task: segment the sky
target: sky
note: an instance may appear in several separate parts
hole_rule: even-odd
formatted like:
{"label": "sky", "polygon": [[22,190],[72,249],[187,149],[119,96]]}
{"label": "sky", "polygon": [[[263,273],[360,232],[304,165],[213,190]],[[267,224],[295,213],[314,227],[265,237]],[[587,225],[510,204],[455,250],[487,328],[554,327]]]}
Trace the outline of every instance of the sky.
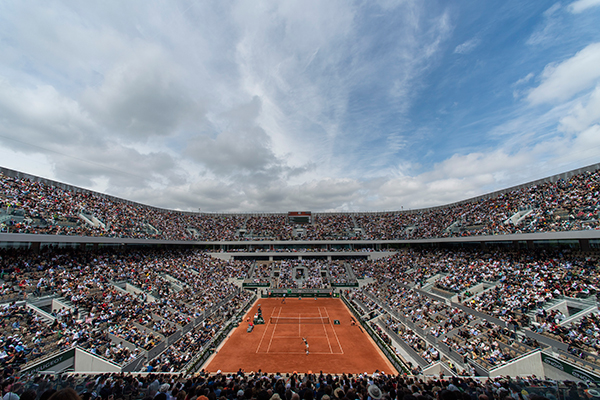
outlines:
{"label": "sky", "polygon": [[373,211],[412,209],[447,204],[577,168],[600,162],[600,0],[553,1],[385,0],[292,0],[46,1],[10,0],[0,2],[0,166],[163,208],[204,212]]}

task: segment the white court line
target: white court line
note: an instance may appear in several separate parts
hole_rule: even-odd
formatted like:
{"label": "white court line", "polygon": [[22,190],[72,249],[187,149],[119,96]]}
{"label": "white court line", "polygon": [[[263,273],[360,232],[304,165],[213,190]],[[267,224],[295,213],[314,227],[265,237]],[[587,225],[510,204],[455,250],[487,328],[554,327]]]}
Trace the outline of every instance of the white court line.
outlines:
{"label": "white court line", "polygon": [[[327,340],[330,350],[331,353],[333,354],[333,353],[330,340],[329,341],[328,333],[327,333],[325,324],[322,324]],[[320,314],[321,318],[323,317],[322,314],[320,306],[318,309]]]}
{"label": "white court line", "polygon": [[344,352],[338,337],[334,327],[333,324],[333,322],[330,317],[328,311],[326,307],[324,307],[328,317],[330,321],[330,325],[331,325],[335,336],[341,351],[341,354],[344,354]]}
{"label": "white court line", "polygon": [[[268,330],[268,325],[269,327],[270,323],[269,321],[265,326],[265,329],[262,336],[258,346],[256,350],[256,353],[258,353],[258,351],[261,345],[267,330]],[[276,308],[274,307],[272,310],[271,316],[269,317],[272,317]],[[281,308],[280,311],[281,313]],[[269,320],[270,322],[270,319]]]}
{"label": "white court line", "polygon": [[[271,346],[274,335],[277,325],[278,324],[274,324],[274,328],[272,334],[271,333],[271,338],[269,342],[269,345],[266,352],[269,353],[270,346]],[[282,307],[280,307],[278,317],[279,317],[281,313]]]}
{"label": "white court line", "polygon": [[[274,336],[274,339],[296,339],[299,337],[297,336]],[[311,335],[311,338],[326,338],[326,336],[317,336]]]}
{"label": "white court line", "polygon": [[[280,355],[300,355],[307,354],[304,352],[269,352],[268,354],[273,355],[271,354]],[[327,356],[336,355],[341,355],[344,353],[334,353],[320,352],[316,352],[310,351],[310,355],[329,355]]]}

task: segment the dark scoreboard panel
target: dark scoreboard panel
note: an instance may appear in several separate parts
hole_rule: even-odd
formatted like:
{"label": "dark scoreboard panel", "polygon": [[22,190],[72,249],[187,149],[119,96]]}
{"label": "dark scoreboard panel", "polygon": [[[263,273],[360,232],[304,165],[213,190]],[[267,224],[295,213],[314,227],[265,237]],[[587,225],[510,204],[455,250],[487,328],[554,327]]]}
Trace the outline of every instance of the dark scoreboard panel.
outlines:
{"label": "dark scoreboard panel", "polygon": [[289,222],[292,224],[310,224],[310,217],[308,216],[290,216],[289,218]]}
{"label": "dark scoreboard panel", "polygon": [[289,223],[294,224],[308,224],[312,223],[312,217],[311,212],[305,211],[299,211],[295,212],[288,212],[288,217]]}

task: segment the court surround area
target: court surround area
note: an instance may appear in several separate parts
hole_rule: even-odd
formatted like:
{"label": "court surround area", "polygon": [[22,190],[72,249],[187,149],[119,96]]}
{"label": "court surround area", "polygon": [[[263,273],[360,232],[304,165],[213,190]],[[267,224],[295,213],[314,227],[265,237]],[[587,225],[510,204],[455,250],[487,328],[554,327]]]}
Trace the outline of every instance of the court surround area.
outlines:
{"label": "court surround area", "polygon": [[[262,370],[264,372],[299,372],[352,373],[373,372],[377,370],[392,374],[397,372],[359,324],[353,324],[351,314],[340,299],[328,298],[289,298],[284,300],[279,298],[258,299],[240,324],[209,361],[204,369],[209,372],[219,371],[234,372],[241,368],[246,372]],[[258,311],[259,303],[266,324],[255,325],[252,332],[247,332],[249,322]]]}

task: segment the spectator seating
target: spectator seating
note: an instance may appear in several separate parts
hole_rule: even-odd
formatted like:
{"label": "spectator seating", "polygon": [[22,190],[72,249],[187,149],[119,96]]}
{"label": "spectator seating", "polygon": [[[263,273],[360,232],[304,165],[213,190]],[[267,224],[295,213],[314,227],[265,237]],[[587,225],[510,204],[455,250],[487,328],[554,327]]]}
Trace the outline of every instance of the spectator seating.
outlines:
{"label": "spectator seating", "polygon": [[[433,238],[596,229],[600,227],[599,217],[600,169],[588,169],[564,179],[549,179],[450,205],[427,209],[378,213],[314,213],[312,224],[291,226],[285,214],[246,215],[240,214],[209,214],[182,212],[155,208],[64,185],[55,185],[40,179],[12,176],[0,172],[0,222],[3,226],[2,230],[17,233],[27,233],[128,238],[157,238],[167,240],[229,241],[254,240],[346,240],[350,239],[379,240]],[[296,234],[301,227],[302,235]]]}

